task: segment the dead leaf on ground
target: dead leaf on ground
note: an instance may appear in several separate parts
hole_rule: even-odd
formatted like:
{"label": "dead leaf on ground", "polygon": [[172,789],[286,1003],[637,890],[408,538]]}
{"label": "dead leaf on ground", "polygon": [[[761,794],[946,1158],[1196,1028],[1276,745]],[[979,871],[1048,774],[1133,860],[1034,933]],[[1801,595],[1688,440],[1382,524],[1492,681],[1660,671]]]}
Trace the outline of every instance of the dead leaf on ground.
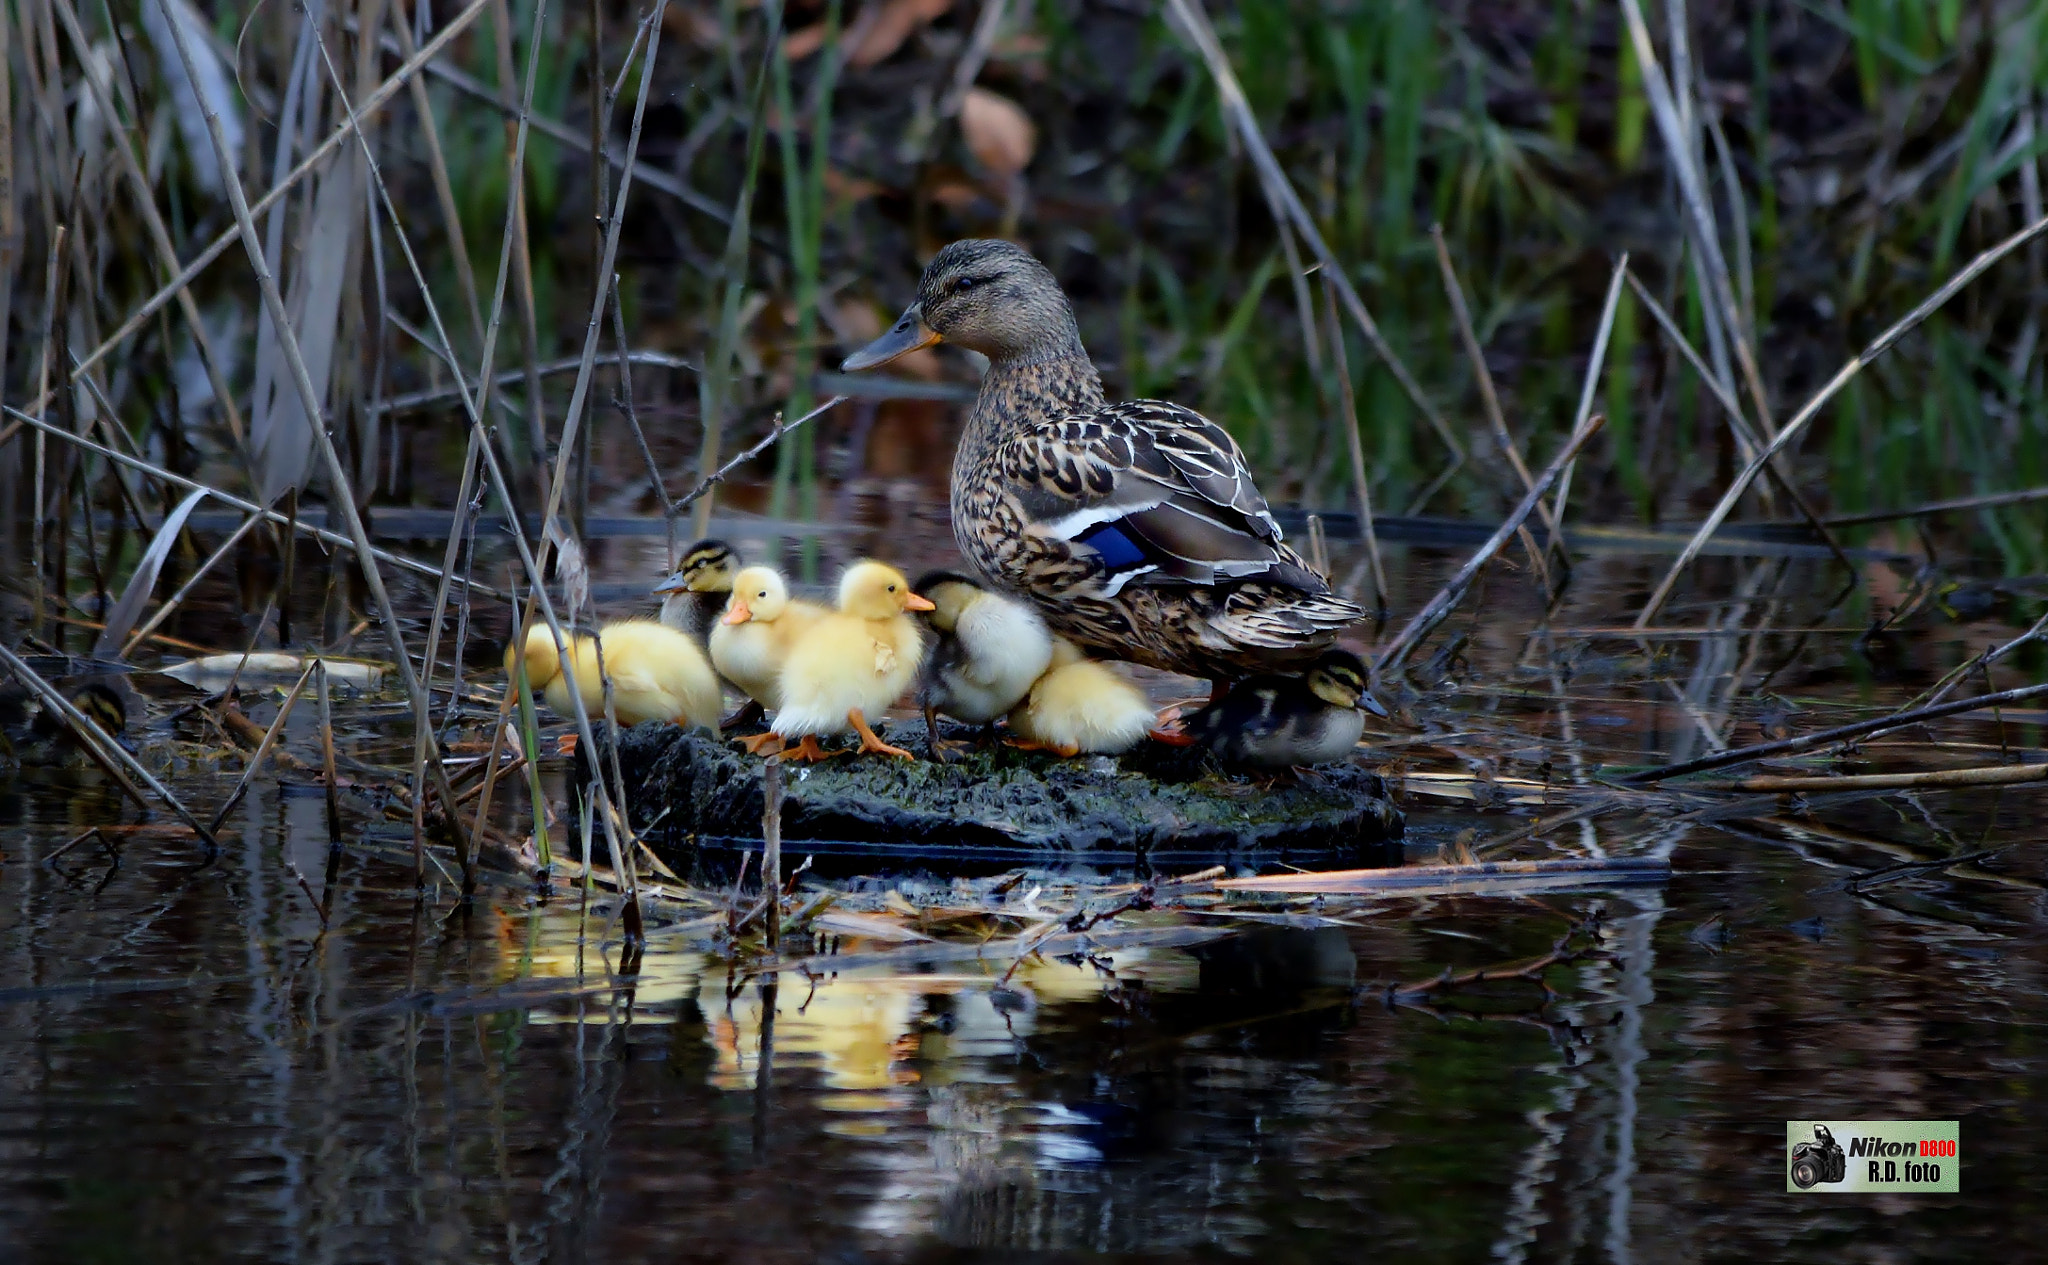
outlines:
{"label": "dead leaf on ground", "polygon": [[849,63],[858,69],[872,66],[892,56],[916,30],[944,14],[951,8],[952,0],[888,0],[862,14],[848,33]]}
{"label": "dead leaf on ground", "polygon": [[1008,98],[976,86],[967,93],[961,104],[960,124],[964,140],[978,161],[993,174],[1006,178],[1017,176],[1028,166],[1034,156],[1037,137],[1035,126],[1022,107]]}

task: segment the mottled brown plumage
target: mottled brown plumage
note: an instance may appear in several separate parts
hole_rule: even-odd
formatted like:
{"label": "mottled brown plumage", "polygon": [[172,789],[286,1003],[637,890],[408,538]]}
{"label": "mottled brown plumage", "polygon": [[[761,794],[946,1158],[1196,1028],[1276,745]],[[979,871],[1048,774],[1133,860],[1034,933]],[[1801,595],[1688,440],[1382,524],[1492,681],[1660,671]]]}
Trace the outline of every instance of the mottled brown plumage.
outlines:
{"label": "mottled brown plumage", "polygon": [[1332,642],[1336,631],[1362,618],[1362,609],[1339,596],[1286,545],[1236,443],[1221,427],[1189,409],[1164,401],[1107,402],[1062,290],[1040,262],[1010,242],[956,241],[936,255],[921,279],[917,300],[892,329],[846,362],[849,369],[870,368],[940,339],[980,351],[991,361],[955,456],[951,500],[954,534],[965,557],[990,583],[1031,600],[1054,629],[1098,654],[1222,681],[1305,663]]}

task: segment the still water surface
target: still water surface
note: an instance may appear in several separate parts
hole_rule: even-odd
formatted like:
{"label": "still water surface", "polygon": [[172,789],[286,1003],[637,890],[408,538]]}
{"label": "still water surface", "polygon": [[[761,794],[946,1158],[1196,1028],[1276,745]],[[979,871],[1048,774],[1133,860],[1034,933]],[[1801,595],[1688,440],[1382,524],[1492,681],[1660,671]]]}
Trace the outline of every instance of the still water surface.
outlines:
{"label": "still water surface", "polygon": [[[1762,806],[1740,820],[1643,811],[1559,832],[1556,852],[1670,856],[1668,886],[1523,899],[1391,899],[1315,926],[1256,926],[1202,943],[1024,964],[947,955],[770,982],[738,976],[692,933],[655,929],[637,977],[616,977],[617,950],[578,932],[610,911],[496,885],[470,914],[414,897],[408,860],[363,847],[342,857],[326,933],[300,881],[320,890],[328,857],[324,796],[305,771],[263,778],[229,820],[227,853],[202,866],[188,841],[141,829],[46,860],[87,824],[143,820],[92,774],[10,773],[0,802],[0,1259],[30,1261],[610,1261],[1361,1260],[1386,1250],[1423,1260],[2018,1260],[2035,1258],[2048,1217],[2048,1057],[2041,792],[2021,789]],[[1800,1198],[1783,1193],[1786,1119],[1961,1118],[1961,1195]],[[1455,689],[1413,704],[1440,734],[1487,727],[1494,771],[1564,766],[1556,703],[1536,701],[1519,639],[1479,633]],[[1583,761],[1640,763],[1694,745],[1698,726],[1671,686],[1627,666],[1628,646],[1573,651],[1573,741]],[[1385,986],[1545,954],[1573,920],[1597,914],[1596,951],[1546,974],[1392,1006]],[[174,738],[176,700],[158,697],[130,736],[159,741],[191,800],[217,804],[241,765]],[[1531,815],[1410,795],[1409,859],[1422,862],[1464,830],[1503,834]],[[1897,703],[1952,654],[1929,640],[1898,684],[1848,686],[1818,670],[1808,693]],[[1974,866],[1916,871],[1860,892],[1839,885],[1861,871],[2005,846]],[[1947,729],[1958,740],[2039,746],[2038,716]],[[388,742],[389,705],[344,704],[359,755]],[[829,883],[928,898],[948,880],[923,872]],[[1579,623],[1616,619],[1630,589],[1592,575]],[[289,749],[312,751],[310,708],[293,714]],[[1798,652],[1815,663],[1846,652],[1823,637]],[[1531,749],[1501,753],[1501,734],[1524,733]],[[1526,615],[1496,595],[1488,618]]]}

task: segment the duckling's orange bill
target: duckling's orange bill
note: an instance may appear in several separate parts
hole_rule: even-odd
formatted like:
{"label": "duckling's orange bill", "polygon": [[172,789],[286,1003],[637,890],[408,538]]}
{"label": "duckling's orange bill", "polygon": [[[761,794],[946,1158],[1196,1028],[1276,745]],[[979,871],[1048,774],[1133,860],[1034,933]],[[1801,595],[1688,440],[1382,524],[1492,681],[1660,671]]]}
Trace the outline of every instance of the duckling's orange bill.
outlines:
{"label": "duckling's orange bill", "polygon": [[738,625],[751,621],[752,615],[750,608],[743,599],[736,597],[731,600],[726,612],[722,617],[721,623],[728,625]]}
{"label": "duckling's orange bill", "polygon": [[887,332],[845,359],[842,370],[850,372],[880,367],[906,354],[942,341],[941,335],[924,323],[920,304],[913,304]]}
{"label": "duckling's orange bill", "polygon": [[905,593],[904,608],[909,611],[932,611],[936,609],[936,605],[930,600],[913,592]]}

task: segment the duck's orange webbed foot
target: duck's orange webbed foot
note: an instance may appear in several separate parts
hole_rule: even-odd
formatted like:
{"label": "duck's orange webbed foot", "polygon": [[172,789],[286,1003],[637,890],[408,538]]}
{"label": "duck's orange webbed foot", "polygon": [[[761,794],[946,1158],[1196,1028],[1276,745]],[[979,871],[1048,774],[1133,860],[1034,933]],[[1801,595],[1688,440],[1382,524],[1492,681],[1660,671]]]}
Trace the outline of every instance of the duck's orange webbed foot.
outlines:
{"label": "duck's orange webbed foot", "polygon": [[813,762],[828,759],[839,753],[825,750],[816,736],[807,734],[802,737],[794,748],[786,748],[779,753],[779,758],[786,761],[791,760]]}
{"label": "duck's orange webbed foot", "polygon": [[1005,739],[1005,744],[1019,751],[1051,753],[1066,759],[1074,758],[1080,754],[1080,747],[1072,744],[1053,744],[1018,738]]}
{"label": "duck's orange webbed foot", "polygon": [[787,744],[781,736],[770,731],[758,734],[736,737],[732,740],[745,750],[748,754],[759,757],[773,756],[781,752]]}
{"label": "duck's orange webbed foot", "polygon": [[912,752],[886,743],[875,734],[858,708],[848,712],[848,720],[860,736],[859,752],[881,754],[908,760],[917,759]]}
{"label": "duck's orange webbed foot", "polygon": [[1166,708],[1158,713],[1153,727],[1148,730],[1147,736],[1151,739],[1171,746],[1184,747],[1195,745],[1197,738],[1179,726],[1182,707],[1175,705]]}

